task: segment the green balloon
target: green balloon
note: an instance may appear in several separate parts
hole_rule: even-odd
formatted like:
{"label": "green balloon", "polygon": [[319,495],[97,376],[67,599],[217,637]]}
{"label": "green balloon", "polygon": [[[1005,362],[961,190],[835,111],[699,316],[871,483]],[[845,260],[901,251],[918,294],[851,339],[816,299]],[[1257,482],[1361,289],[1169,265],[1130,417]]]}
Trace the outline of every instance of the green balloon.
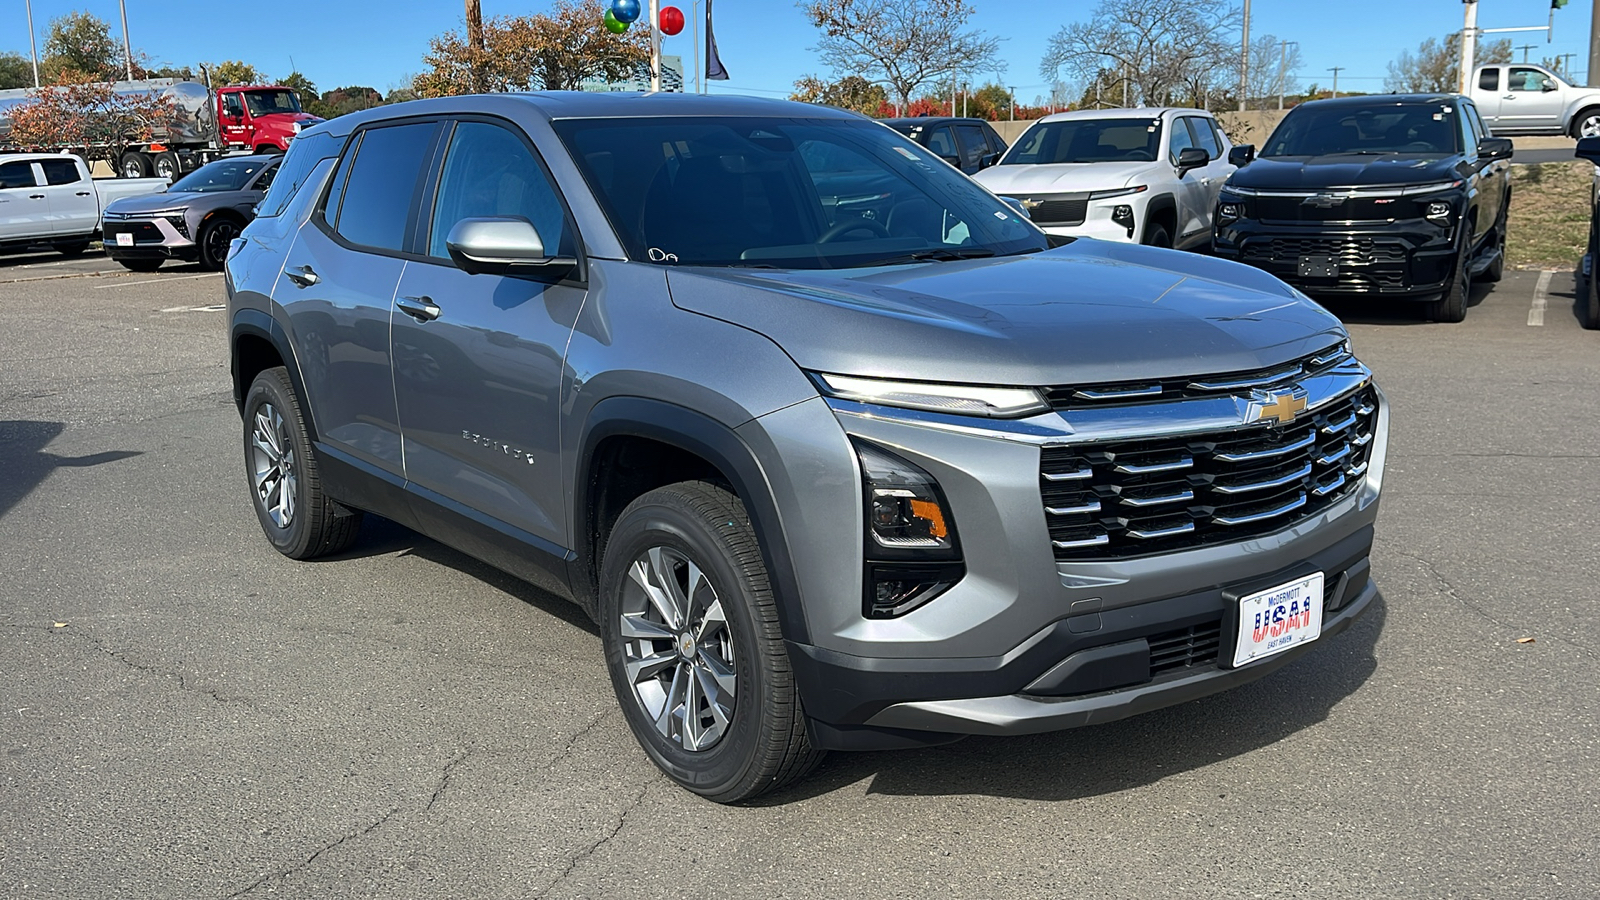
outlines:
{"label": "green balloon", "polygon": [[626,31],[629,27],[629,23],[620,20],[616,18],[611,10],[606,9],[603,20],[605,28],[610,32],[614,34],[620,34]]}

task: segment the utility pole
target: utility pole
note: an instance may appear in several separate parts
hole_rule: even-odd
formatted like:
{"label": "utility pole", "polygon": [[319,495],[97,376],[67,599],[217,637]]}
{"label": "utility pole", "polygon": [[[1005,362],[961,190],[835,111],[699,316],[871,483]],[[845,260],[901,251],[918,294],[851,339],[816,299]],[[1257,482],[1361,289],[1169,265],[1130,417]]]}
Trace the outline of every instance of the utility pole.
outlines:
{"label": "utility pole", "polygon": [[133,60],[129,35],[125,0],[119,0],[119,5],[121,9],[121,19],[124,36],[126,73],[128,81],[134,81],[133,68]]}
{"label": "utility pole", "polygon": [[1465,8],[1465,18],[1461,44],[1462,53],[1459,91],[1463,94],[1469,93],[1475,58],[1476,42],[1478,31],[1477,26],[1478,0],[1463,0]]}
{"label": "utility pole", "polygon": [[1586,79],[1590,85],[1594,85],[1600,76],[1600,4],[1591,13],[1591,27],[1589,49],[1589,60]]}
{"label": "utility pole", "polygon": [[1015,94],[1015,86],[1009,86],[1010,100],[1010,121],[1014,122],[1015,120],[1016,105]]}
{"label": "utility pole", "polygon": [[32,57],[32,68],[35,90],[40,87],[38,59],[36,40],[31,12],[31,0],[26,0],[27,21],[30,34],[30,45]]}
{"label": "utility pole", "polygon": [[1521,50],[1523,55],[1522,63],[1528,63],[1528,52],[1536,47],[1538,45],[1521,45],[1513,49]]}
{"label": "utility pole", "polygon": [[661,34],[659,28],[659,0],[650,0],[649,7],[649,22],[651,46],[651,92],[660,92],[662,83]]}
{"label": "utility pole", "polygon": [[1329,69],[1333,74],[1332,98],[1336,98],[1339,96],[1338,89],[1338,77],[1339,73],[1348,67],[1336,66]]}
{"label": "utility pole", "polygon": [[472,55],[469,67],[469,88],[472,93],[483,93],[485,89],[482,76],[481,65],[485,49],[485,41],[480,0],[465,0],[465,11],[469,51]]}
{"label": "utility pole", "polygon": [[1284,107],[1286,80],[1287,49],[1291,44],[1298,48],[1298,41],[1280,41],[1280,69],[1277,80],[1278,92],[1278,110],[1282,111]]}
{"label": "utility pole", "polygon": [[1557,72],[1570,80],[1571,76],[1570,60],[1578,56],[1574,52],[1556,55],[1557,65]]}
{"label": "utility pole", "polygon": [[1242,34],[1242,43],[1239,88],[1239,111],[1245,110],[1247,105],[1248,79],[1250,60],[1250,27],[1251,5],[1250,0],[1244,0],[1243,5]]}

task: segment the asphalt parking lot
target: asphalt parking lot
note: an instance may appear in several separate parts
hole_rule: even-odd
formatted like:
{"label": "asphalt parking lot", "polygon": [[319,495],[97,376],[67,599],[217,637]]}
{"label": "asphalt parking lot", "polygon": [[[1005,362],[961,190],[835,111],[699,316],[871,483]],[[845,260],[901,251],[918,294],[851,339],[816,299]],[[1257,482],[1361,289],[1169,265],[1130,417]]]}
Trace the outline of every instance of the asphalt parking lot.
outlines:
{"label": "asphalt parking lot", "polygon": [[1571,273],[1518,272],[1478,296],[1465,324],[1435,326],[1373,303],[1338,308],[1393,402],[1393,436],[1373,568],[1383,596],[1372,615],[1288,668],[1234,692],[1107,726],[1021,739],[977,739],[926,751],[832,756],[808,782],[749,807],[723,808],[676,789],[652,768],[617,713],[593,626],[571,607],[399,527],[369,519],[358,546],[343,558],[304,565],[279,557],[262,538],[245,494],[237,417],[229,396],[219,277],[185,266],[134,276],[93,255],[70,263],[44,256],[0,258],[0,898],[680,897],[1592,897],[1599,882],[1599,657],[1600,334],[1578,328]]}

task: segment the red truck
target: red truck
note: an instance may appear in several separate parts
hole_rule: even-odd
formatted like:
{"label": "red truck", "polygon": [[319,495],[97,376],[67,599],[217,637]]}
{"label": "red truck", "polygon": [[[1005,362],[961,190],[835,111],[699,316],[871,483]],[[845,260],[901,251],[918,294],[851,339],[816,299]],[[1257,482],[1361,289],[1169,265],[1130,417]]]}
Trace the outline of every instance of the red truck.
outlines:
{"label": "red truck", "polygon": [[[171,126],[160,129],[154,141],[119,143],[101,158],[111,158],[120,176],[137,178],[155,175],[172,180],[229,152],[282,153],[299,131],[323,120],[303,111],[295,91],[283,86],[233,86],[210,89],[198,83],[171,79],[154,79],[146,81],[117,82],[112,89],[119,94],[153,94],[170,100],[177,114]],[[8,108],[33,100],[29,90],[0,91],[0,150],[5,148],[9,130]],[[50,151],[83,152],[83,148],[25,148]]]}

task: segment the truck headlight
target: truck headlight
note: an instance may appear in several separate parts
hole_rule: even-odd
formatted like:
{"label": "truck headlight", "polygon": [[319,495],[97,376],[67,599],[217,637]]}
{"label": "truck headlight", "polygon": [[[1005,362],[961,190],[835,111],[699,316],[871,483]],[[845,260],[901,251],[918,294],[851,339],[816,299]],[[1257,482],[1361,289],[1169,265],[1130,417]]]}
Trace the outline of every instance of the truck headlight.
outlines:
{"label": "truck headlight", "polygon": [[1050,408],[1038,391],[1030,388],[999,387],[913,382],[819,373],[813,375],[822,390],[828,396],[865,403],[927,411],[998,418],[1016,418],[1047,412]]}
{"label": "truck headlight", "polygon": [[902,616],[936,598],[965,575],[954,519],[939,484],[928,472],[876,445],[852,438],[862,472],[865,514],[864,579],[863,616],[880,619]]}
{"label": "truck headlight", "polygon": [[1427,204],[1426,213],[1426,217],[1430,219],[1439,220],[1447,219],[1453,211],[1453,206],[1449,202],[1443,201],[1432,201]]}
{"label": "truck headlight", "polygon": [[1217,215],[1219,223],[1224,223],[1236,221],[1244,215],[1243,203],[1234,202],[1225,202],[1219,205]]}

